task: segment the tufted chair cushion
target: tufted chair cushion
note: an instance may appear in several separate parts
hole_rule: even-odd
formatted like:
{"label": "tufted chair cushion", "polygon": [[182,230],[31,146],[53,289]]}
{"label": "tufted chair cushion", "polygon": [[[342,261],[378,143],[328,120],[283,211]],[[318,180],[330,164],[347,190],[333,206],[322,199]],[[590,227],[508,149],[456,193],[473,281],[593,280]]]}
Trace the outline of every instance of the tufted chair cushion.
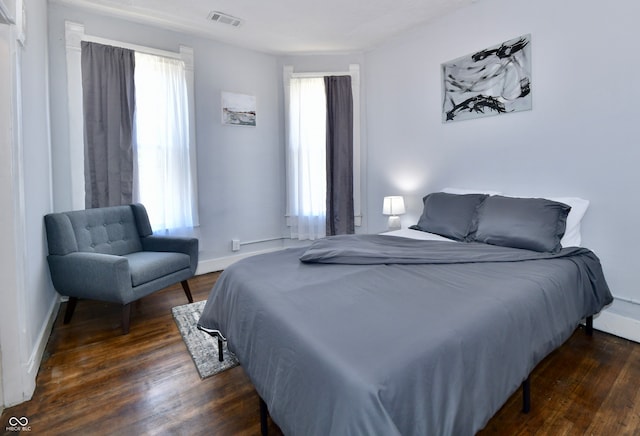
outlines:
{"label": "tufted chair cushion", "polygon": [[75,251],[119,255],[123,255],[141,251],[142,247],[135,217],[132,208],[127,205],[122,206],[74,211],[47,216],[47,227],[55,227],[55,231],[47,231],[47,235],[53,235],[53,238],[49,237],[49,250],[51,254],[64,255]]}

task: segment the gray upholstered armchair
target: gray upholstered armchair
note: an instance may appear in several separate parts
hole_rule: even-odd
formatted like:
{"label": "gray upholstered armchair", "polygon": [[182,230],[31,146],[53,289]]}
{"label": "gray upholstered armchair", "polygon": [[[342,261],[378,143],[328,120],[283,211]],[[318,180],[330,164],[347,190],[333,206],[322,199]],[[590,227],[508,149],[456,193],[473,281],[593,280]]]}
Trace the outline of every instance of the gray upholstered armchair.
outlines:
{"label": "gray upholstered armchair", "polygon": [[194,238],[155,236],[152,231],[146,210],[142,204],[127,205],[48,214],[45,219],[49,253],[48,262],[54,286],[60,295],[69,296],[64,322],[69,323],[79,298],[119,303],[123,305],[122,320],[123,335],[129,332],[130,303],[180,281],[189,302],[193,302],[187,279],[194,275],[198,259],[198,240]]}

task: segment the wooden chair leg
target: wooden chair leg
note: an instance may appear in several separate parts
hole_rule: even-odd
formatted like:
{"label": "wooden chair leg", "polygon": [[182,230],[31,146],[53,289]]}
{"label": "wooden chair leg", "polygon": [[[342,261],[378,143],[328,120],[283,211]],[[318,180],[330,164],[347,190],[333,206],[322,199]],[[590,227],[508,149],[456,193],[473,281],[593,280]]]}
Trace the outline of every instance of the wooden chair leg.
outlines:
{"label": "wooden chair leg", "polygon": [[127,335],[129,332],[130,325],[130,321],[131,303],[125,305],[123,305],[122,316],[122,331],[123,335]]}
{"label": "wooden chair leg", "polygon": [[68,324],[71,320],[73,314],[77,303],[77,297],[69,297],[67,304],[63,322],[64,324]]}
{"label": "wooden chair leg", "polygon": [[181,284],[189,303],[193,303],[193,299],[192,296],[187,280],[183,280],[181,283]]}

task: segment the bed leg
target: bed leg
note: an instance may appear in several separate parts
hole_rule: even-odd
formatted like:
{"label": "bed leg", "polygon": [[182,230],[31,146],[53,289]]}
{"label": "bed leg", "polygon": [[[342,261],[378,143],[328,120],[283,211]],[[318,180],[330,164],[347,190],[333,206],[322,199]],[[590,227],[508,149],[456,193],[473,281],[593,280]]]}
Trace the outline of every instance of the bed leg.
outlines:
{"label": "bed leg", "polygon": [[267,436],[268,434],[268,421],[267,423],[268,415],[268,411],[267,406],[263,399],[259,396],[260,412],[260,417],[261,435],[263,436]]}
{"label": "bed leg", "polygon": [[523,399],[523,406],[522,410],[525,414],[530,412],[530,376],[529,376],[523,381],[522,385]]}
{"label": "bed leg", "polygon": [[202,331],[217,339],[218,349],[218,358],[221,363],[224,359],[223,354],[223,340],[219,333],[217,331],[208,329],[203,327],[199,324],[197,324],[197,329]]}
{"label": "bed leg", "polygon": [[589,316],[587,317],[586,318],[586,324],[585,322],[586,328],[586,334],[589,336],[593,336],[593,316]]}
{"label": "bed leg", "polygon": [[219,335],[218,337],[217,335],[218,349],[218,358],[221,363],[224,359],[223,354],[223,342]]}

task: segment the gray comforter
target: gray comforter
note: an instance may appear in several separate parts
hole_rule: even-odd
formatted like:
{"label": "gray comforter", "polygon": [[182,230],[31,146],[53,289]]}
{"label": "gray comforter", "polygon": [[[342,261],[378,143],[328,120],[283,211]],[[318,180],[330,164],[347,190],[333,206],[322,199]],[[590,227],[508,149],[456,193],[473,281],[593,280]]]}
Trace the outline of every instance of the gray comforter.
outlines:
{"label": "gray comforter", "polygon": [[588,249],[574,248],[551,254],[477,244],[424,241],[374,235],[326,238],[305,249],[291,249],[252,257],[232,265],[223,273],[212,290],[199,324],[222,333],[269,409],[272,417],[286,435],[470,435],[482,428],[535,367],[537,363],[569,337],[582,318],[598,312],[612,300],[597,257]]}

